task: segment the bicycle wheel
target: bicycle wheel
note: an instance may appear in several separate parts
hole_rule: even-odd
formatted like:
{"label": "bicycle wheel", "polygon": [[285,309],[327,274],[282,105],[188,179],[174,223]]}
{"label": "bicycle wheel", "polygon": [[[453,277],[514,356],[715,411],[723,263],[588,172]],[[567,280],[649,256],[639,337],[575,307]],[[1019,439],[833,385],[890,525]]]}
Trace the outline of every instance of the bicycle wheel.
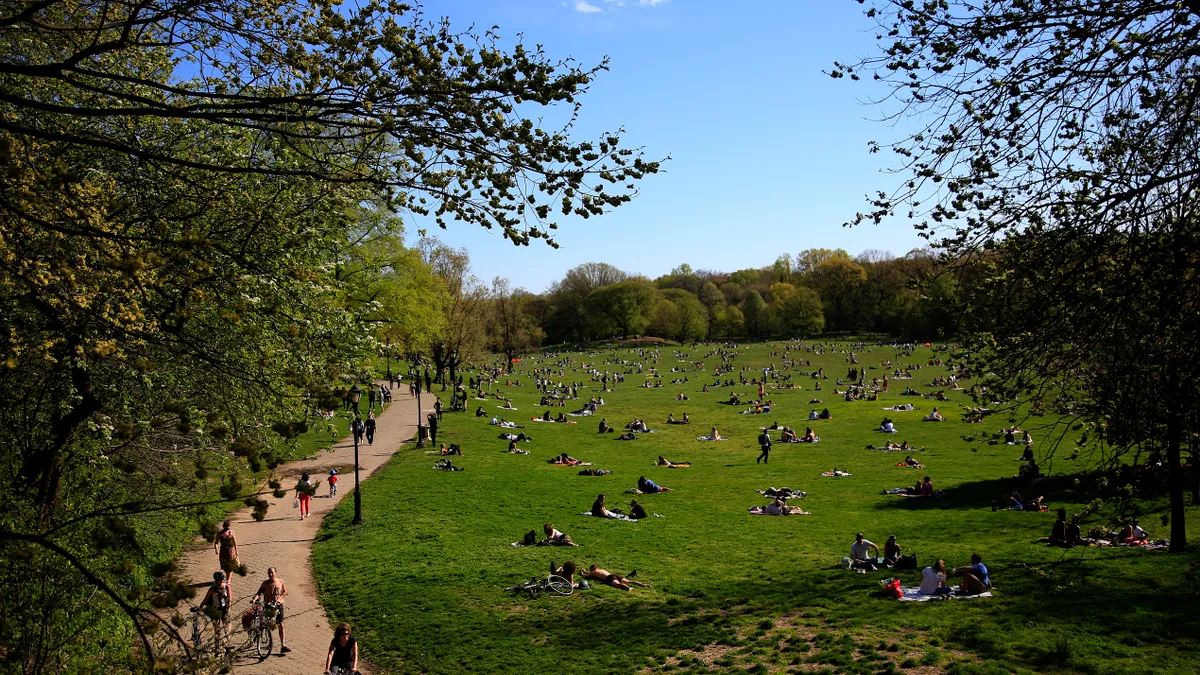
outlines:
{"label": "bicycle wheel", "polygon": [[549,590],[559,595],[566,596],[572,595],[574,589],[571,583],[566,579],[558,575],[550,575],[545,582]]}
{"label": "bicycle wheel", "polygon": [[251,639],[257,653],[260,658],[265,658],[269,656],[273,647],[273,637],[272,632],[268,626],[264,623],[260,623],[254,629]]}

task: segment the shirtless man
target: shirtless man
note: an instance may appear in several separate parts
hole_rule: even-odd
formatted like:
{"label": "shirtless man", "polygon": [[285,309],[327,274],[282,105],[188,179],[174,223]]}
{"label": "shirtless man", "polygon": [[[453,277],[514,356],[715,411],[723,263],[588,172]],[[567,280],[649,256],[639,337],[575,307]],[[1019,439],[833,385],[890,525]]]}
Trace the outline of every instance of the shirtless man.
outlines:
{"label": "shirtless man", "polygon": [[631,591],[631,584],[643,587],[650,587],[650,584],[646,584],[627,577],[611,573],[609,571],[599,568],[596,564],[592,564],[589,569],[582,574],[583,578],[592,579],[619,589]]}
{"label": "shirtless man", "polygon": [[277,622],[280,641],[280,654],[286,654],[292,650],[286,646],[284,635],[284,599],[287,594],[287,588],[285,582],[277,576],[275,567],[269,567],[267,571],[268,578],[262,582],[255,597],[256,602],[260,595],[266,604],[275,603],[275,621]]}

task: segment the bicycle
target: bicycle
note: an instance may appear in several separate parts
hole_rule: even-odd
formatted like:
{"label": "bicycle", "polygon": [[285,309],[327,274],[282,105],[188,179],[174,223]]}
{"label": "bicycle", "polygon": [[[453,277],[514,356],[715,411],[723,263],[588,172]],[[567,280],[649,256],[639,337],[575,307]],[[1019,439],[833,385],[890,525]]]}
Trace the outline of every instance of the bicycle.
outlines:
{"label": "bicycle", "polygon": [[255,603],[253,610],[253,616],[246,629],[249,642],[254,648],[260,659],[266,659],[270,654],[273,647],[273,625],[277,607],[275,603]]}
{"label": "bicycle", "polygon": [[569,596],[573,594],[574,588],[568,580],[556,574],[552,574],[543,579],[535,577],[528,582],[506,588],[507,591],[526,594],[530,599],[534,599],[543,592],[550,592],[562,596]]}

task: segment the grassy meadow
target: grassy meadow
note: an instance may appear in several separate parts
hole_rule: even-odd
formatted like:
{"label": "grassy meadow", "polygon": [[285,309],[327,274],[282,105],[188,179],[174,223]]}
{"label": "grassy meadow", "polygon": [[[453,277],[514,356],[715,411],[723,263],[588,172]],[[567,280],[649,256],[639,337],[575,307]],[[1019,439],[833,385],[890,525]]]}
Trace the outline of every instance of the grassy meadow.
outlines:
{"label": "grassy meadow", "polygon": [[[632,347],[524,359],[513,376],[520,386],[493,385],[491,391],[506,394],[520,411],[497,410],[502,401],[468,399],[468,413],[446,413],[437,440],[462,444],[461,472],[433,471],[434,456],[408,445],[363,488],[364,527],[350,527],[351,499],[326,519],[313,555],[323,603],[335,619],[352,623],[365,657],[389,673],[864,672],[1009,672],[1188,673],[1197,671],[1197,556],[1119,548],[1055,549],[1035,541],[1049,532],[1057,505],[1077,511],[1094,497],[1070,475],[1082,467],[1056,460],[1049,479],[1032,487],[1015,478],[1022,447],[969,442],[962,436],[997,430],[1009,422],[994,415],[975,425],[961,419],[967,392],[946,390],[950,403],[900,395],[906,385],[925,393],[950,369],[929,364],[952,353],[921,347],[910,354],[887,345],[855,349],[868,380],[912,363],[913,380],[893,380],[878,401],[845,402],[833,391],[849,369],[847,344],[805,343],[822,353],[793,349],[788,356],[812,362],[784,370],[783,342],[742,346],[725,379],[762,378],[761,368],[772,363],[801,389],[767,389],[775,407],[769,415],[739,415],[747,406],[724,405],[731,391],[755,399],[755,385],[711,386],[719,357],[707,356],[715,347],[659,346],[657,361]],[[891,533],[922,568],[939,558],[956,567],[978,551],[990,568],[996,597],[906,604],[881,596],[878,582],[892,573],[854,574],[838,566],[859,530],[881,547]],[[503,588],[547,573],[549,562],[568,559],[622,573],[632,570],[654,587],[627,592],[605,587],[530,601]],[[532,368],[570,361],[556,381],[583,381],[579,400],[549,410],[571,412],[595,395],[607,402],[594,417],[571,417],[578,425],[530,422],[542,413]],[[770,501],[755,492],[773,486],[807,490],[806,516],[751,516],[747,509]],[[822,440],[816,444],[776,444],[768,465],[756,464],[760,428],[776,421],[801,433],[811,424]],[[608,506],[626,509],[631,497],[661,517],[626,523],[581,516],[600,491],[609,494]],[[579,548],[509,546],[547,521],[573,537]],[[993,511],[989,504],[1015,488],[1027,497],[1045,494],[1052,513]],[[531,455],[513,455],[488,420],[494,413],[525,426]],[[657,431],[626,443],[596,432],[601,416],[619,430],[635,416]],[[637,368],[610,362],[644,363],[647,374],[629,374],[608,393],[579,369],[582,363],[620,374]],[[911,485],[927,473],[946,497],[909,499],[883,495],[885,489]],[[589,478],[545,461],[562,451],[614,474]],[[913,453],[925,469],[896,467],[905,454],[867,450],[891,438],[925,449]],[[625,494],[643,474],[675,492],[636,496]],[[1084,527],[1106,525],[1115,515],[1109,506],[1089,517]],[[658,455],[693,464],[686,470],[654,467]],[[651,367],[658,367],[665,387],[642,388]],[[1199,512],[1189,508],[1189,538],[1200,538]],[[1154,537],[1167,534],[1155,515],[1141,520]],[[891,437],[875,431],[886,414],[900,431]],[[833,420],[808,422],[811,408],[830,408]],[[949,419],[941,424],[920,421],[936,405]],[[697,442],[715,425],[728,442]],[[668,426],[665,417],[687,412],[693,424]],[[820,368],[828,375],[817,392],[808,373]],[[896,573],[906,585],[919,583],[920,570]],[[820,476],[834,466],[854,474],[841,479]],[[881,408],[911,401],[913,412],[886,412]],[[1162,512],[1161,501],[1141,502],[1146,514]]]}

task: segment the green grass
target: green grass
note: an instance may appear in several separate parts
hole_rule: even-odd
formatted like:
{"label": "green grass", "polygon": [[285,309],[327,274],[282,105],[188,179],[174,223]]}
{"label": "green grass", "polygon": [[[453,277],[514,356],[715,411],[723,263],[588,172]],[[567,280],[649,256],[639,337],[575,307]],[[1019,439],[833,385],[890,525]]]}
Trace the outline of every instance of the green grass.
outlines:
{"label": "green grass", "polygon": [[[1197,557],[1123,549],[1056,550],[1033,542],[1048,533],[1054,515],[990,510],[989,503],[1017,486],[1028,496],[1044,491],[1053,506],[1079,507],[1092,497],[1067,474],[1080,468],[1057,462],[1058,477],[1031,490],[1014,479],[1020,447],[969,444],[962,436],[1004,425],[998,417],[971,426],[952,413],[969,398],[951,391],[954,404],[898,396],[906,384],[924,392],[944,367],[924,367],[877,402],[844,402],[831,391],[847,368],[844,352],[805,356],[831,376],[816,394],[811,378],[793,375],[803,389],[769,391],[778,408],[768,415],[738,415],[743,407],[723,406],[728,387],[699,393],[718,360],[707,358],[708,372],[688,372],[689,384],[672,385],[673,347],[660,349],[665,388],[640,388],[645,376],[627,375],[599,412],[618,428],[638,416],[660,431],[626,443],[595,434],[599,416],[567,425],[528,422],[542,412],[529,370],[537,359],[523,361],[519,387],[493,387],[509,394],[520,411],[503,413],[494,401],[469,403],[527,426],[531,456],[508,455],[498,430],[470,413],[446,415],[438,440],[462,444],[464,473],[433,472],[434,457],[407,447],[362,489],[366,525],[352,529],[350,499],[327,518],[314,550],[314,562],[323,602],[335,619],[352,622],[365,656],[388,672],[573,673],[652,671],[706,672],[897,672],[932,664],[948,672],[1193,672],[1200,623],[1195,614]],[[850,574],[837,567],[858,530],[880,545],[890,533],[925,566],[942,557],[953,567],[978,550],[992,569],[996,598],[968,602],[900,603],[878,596],[879,575]],[[502,588],[546,572],[549,561],[570,559],[624,573],[634,569],[655,588],[624,592],[602,587],[566,598],[519,599]],[[776,420],[803,432],[813,396],[832,410],[834,420],[811,423],[823,440],[817,445],[776,445],[769,465],[756,465],[758,429]],[[636,497],[651,511],[664,515],[634,524],[581,517],[599,491],[608,493],[610,506],[626,507],[638,475],[650,476],[676,492]],[[784,485],[810,492],[803,505],[813,516],[779,518],[748,515],[748,506],[767,503],[755,489]],[[885,414],[895,419],[901,439],[927,449],[914,453],[926,470],[896,467],[903,454],[867,451],[886,439],[874,430]],[[510,542],[547,521],[572,535],[581,548],[509,547]],[[949,496],[934,501],[882,496],[883,489],[911,484],[927,472]],[[922,348],[909,358],[880,347],[859,355],[860,367],[924,362],[947,354]],[[615,473],[591,478],[544,461],[563,451]],[[749,346],[734,367],[782,363],[777,344]],[[599,351],[581,357],[604,371],[607,357],[639,361],[633,350]],[[717,443],[695,441],[713,425],[733,440]],[[652,467],[659,454],[694,467],[674,470]],[[952,421],[938,424],[919,421],[936,404]],[[667,412],[691,414],[691,426],[665,426]],[[912,400],[921,410],[888,414],[880,408]],[[835,466],[855,474],[848,478],[822,478],[819,473]],[[1190,509],[1189,535],[1200,536],[1195,507]],[[1101,525],[1112,515],[1104,509],[1089,521]],[[585,380],[589,377],[569,370],[561,380]],[[919,572],[903,572],[905,584],[918,582]],[[701,346],[686,359],[696,361],[710,350]],[[753,386],[739,385],[732,390],[753,395]],[[1162,509],[1157,501],[1141,504],[1147,510]],[[598,393],[598,382],[580,397]]]}

